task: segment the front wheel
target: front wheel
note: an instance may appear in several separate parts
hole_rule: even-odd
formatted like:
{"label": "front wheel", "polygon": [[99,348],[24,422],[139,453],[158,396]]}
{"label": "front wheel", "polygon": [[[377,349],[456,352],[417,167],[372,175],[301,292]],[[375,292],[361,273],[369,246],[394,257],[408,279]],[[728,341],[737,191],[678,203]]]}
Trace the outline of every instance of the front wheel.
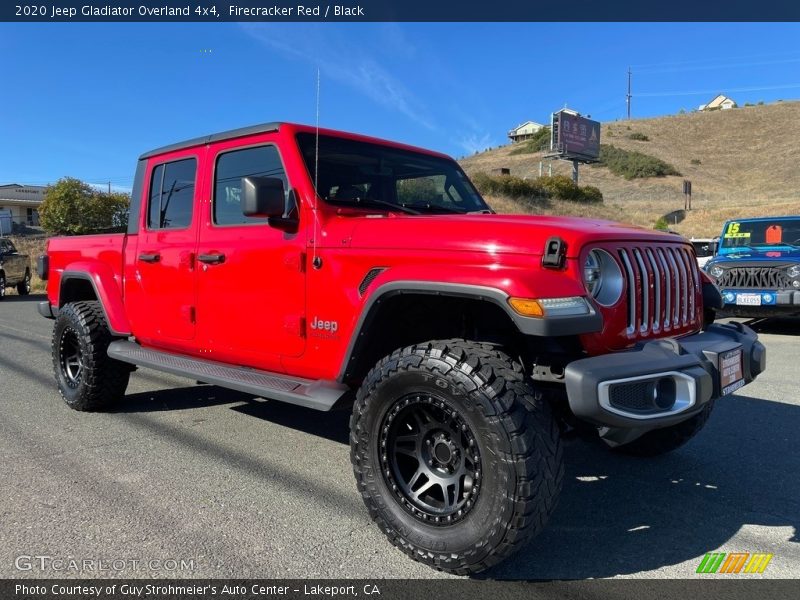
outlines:
{"label": "front wheel", "polygon": [[358,488],[371,516],[392,542],[414,559],[441,570],[463,575],[479,572],[507,558],[541,530],[554,509],[564,476],[559,430],[550,410],[526,379],[521,366],[493,345],[462,340],[450,340],[409,346],[382,359],[367,376],[358,393],[351,420],[351,457]]}
{"label": "front wheel", "polygon": [[91,411],[103,409],[122,398],[127,387],[131,370],[128,364],[110,358],[107,354],[108,346],[113,339],[99,303],[86,301],[67,304],[60,309],[54,326],[52,342],[52,353],[54,372],[59,391],[67,405],[74,410]]}

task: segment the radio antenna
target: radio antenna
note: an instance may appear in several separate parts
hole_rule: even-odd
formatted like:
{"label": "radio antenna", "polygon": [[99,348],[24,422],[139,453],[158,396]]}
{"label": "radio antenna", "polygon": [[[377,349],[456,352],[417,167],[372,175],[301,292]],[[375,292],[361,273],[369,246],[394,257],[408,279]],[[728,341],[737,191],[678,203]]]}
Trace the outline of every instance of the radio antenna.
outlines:
{"label": "radio antenna", "polygon": [[321,259],[318,255],[319,236],[321,235],[321,231],[318,212],[320,195],[318,189],[319,142],[319,126],[320,104],[320,70],[318,66],[317,71],[316,91],[315,148],[314,171],[314,194],[315,194],[313,211],[314,215],[313,252],[312,266],[318,270],[322,265]]}

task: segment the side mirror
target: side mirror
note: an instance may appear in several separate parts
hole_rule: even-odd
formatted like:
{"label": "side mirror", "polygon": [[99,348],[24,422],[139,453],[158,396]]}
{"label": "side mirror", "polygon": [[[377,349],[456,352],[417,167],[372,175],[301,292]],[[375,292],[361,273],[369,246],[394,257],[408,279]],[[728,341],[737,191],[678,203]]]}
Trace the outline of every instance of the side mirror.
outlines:
{"label": "side mirror", "polygon": [[250,176],[241,179],[241,208],[244,215],[250,217],[273,218],[282,218],[285,211],[285,195],[283,182],[280,178]]}

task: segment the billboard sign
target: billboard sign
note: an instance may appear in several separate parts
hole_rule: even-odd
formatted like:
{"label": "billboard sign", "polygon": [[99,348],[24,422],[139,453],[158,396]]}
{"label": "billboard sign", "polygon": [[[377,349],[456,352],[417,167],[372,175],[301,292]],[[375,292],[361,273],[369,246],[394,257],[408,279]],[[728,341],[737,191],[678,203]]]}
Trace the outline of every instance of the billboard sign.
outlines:
{"label": "billboard sign", "polygon": [[600,123],[578,115],[572,111],[562,110],[552,114],[552,150],[557,152],[566,158],[573,158],[593,160],[598,159],[600,147]]}

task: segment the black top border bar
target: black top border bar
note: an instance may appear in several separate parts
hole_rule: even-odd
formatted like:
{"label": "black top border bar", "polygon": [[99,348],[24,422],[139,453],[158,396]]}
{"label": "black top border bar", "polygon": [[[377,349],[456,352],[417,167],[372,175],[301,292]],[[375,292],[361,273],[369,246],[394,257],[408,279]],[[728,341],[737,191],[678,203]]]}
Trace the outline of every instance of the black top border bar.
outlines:
{"label": "black top border bar", "polygon": [[334,0],[330,3],[313,0],[231,0],[224,1],[190,0],[121,1],[109,0],[30,0],[17,0],[0,5],[0,21],[13,22],[314,22],[326,21],[349,22],[800,22],[800,3],[795,0],[729,0],[725,2],[698,2],[694,0],[672,0],[668,2],[649,2],[645,0],[574,0],[565,4],[549,0],[506,0],[498,3],[484,0]]}

